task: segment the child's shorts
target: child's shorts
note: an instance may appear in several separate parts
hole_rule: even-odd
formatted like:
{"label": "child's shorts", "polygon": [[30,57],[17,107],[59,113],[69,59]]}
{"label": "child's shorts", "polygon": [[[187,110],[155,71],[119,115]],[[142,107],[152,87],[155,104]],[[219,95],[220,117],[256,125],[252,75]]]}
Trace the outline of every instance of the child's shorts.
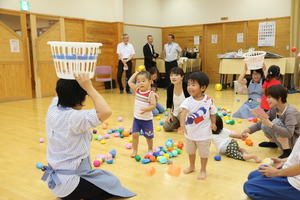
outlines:
{"label": "child's shorts", "polygon": [[244,160],[242,152],[239,151],[239,146],[237,142],[233,139],[232,139],[230,143],[228,145],[226,149],[226,153],[225,151],[226,156],[236,159],[240,160]]}
{"label": "child's shorts", "polygon": [[151,120],[141,120],[134,118],[132,129],[132,131],[133,133],[138,132],[140,132],[140,130],[143,130],[144,134],[145,137],[150,139],[154,138],[153,125],[153,121]]}
{"label": "child's shorts", "polygon": [[198,149],[199,156],[202,158],[208,158],[210,156],[210,152],[209,147],[211,142],[210,140],[198,141],[191,140],[187,138],[186,139],[186,152],[189,154],[195,154]]}

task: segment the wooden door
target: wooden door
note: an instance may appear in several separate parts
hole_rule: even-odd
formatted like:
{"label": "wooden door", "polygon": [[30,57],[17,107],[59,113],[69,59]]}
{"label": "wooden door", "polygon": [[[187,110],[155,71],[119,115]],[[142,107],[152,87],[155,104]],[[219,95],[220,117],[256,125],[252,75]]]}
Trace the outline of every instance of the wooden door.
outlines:
{"label": "wooden door", "polygon": [[[26,22],[26,15],[16,12],[0,11],[2,17],[7,19],[11,16],[17,17],[20,23],[20,27],[15,28],[11,28],[12,23],[10,20],[4,21],[0,20],[0,87],[0,102],[7,101],[19,100],[32,98],[31,75],[29,62],[28,49],[28,42]],[[16,33],[17,31],[20,35]]]}

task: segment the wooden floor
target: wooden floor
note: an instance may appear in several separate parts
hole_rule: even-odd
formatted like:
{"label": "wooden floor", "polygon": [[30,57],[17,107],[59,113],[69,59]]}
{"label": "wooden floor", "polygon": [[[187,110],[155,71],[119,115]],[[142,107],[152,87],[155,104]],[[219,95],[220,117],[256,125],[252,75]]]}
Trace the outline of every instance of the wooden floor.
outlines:
{"label": "wooden floor", "polygon": [[[216,162],[213,157],[218,154],[212,144],[211,149],[211,156],[208,163],[208,178],[204,181],[197,181],[196,177],[199,169],[199,157],[197,161],[196,172],[186,175],[181,173],[179,177],[172,177],[167,174],[168,164],[151,163],[156,169],[156,174],[151,177],[146,176],[146,169],[149,165],[138,163],[130,157],[131,150],[125,149],[125,144],[129,143],[128,138],[123,139],[111,137],[106,144],[102,144],[98,141],[91,141],[91,159],[98,154],[108,154],[111,149],[115,148],[118,152],[113,165],[104,164],[100,167],[117,175],[124,186],[138,194],[134,199],[152,200],[157,199],[192,200],[196,199],[225,200],[243,200],[247,198],[243,191],[243,184],[246,180],[249,172],[256,169],[259,165],[252,161],[239,161],[222,156],[222,161]],[[48,189],[46,183],[40,180],[43,173],[35,168],[36,161],[46,164],[46,156],[47,142],[39,144],[39,138],[45,138],[45,118],[47,110],[52,98],[44,98],[13,102],[0,103],[0,132],[1,136],[0,145],[0,200],[20,200],[24,199],[37,200],[55,200],[56,198]],[[124,94],[120,95],[116,89],[112,94],[109,90],[101,92],[113,110],[113,114],[109,120],[109,128],[124,127],[127,131],[132,125],[134,95]],[[234,112],[239,108],[247,97],[243,95],[237,95],[230,89],[222,91],[214,91],[210,85],[206,93],[212,97],[217,107],[227,107]],[[249,137],[255,142],[253,147],[247,147],[243,141],[239,141],[240,146],[245,148],[251,153],[257,154],[261,158],[281,155],[277,149],[265,149],[257,146],[259,142],[266,140],[261,131]],[[176,133],[166,133],[162,131],[155,131],[154,147],[164,146],[165,141],[170,138],[176,141],[185,141],[184,136]],[[184,152],[177,157],[173,159],[173,163],[180,166],[182,170],[188,166],[188,155]],[[228,128],[237,132],[252,124],[243,119],[242,124],[224,125]],[[294,105],[300,110],[299,93],[288,95],[288,102]],[[139,145],[140,149],[139,154],[143,157],[147,152],[146,141],[141,137]],[[159,88],[160,102],[165,106],[166,91]],[[97,126],[98,133],[104,135],[107,131]],[[93,105],[89,98],[85,109],[90,109]],[[116,120],[120,115],[124,118],[123,123]],[[159,124],[159,120],[154,119],[155,129]],[[161,120],[165,120],[165,116],[161,114]],[[241,101],[237,102],[238,97]]]}

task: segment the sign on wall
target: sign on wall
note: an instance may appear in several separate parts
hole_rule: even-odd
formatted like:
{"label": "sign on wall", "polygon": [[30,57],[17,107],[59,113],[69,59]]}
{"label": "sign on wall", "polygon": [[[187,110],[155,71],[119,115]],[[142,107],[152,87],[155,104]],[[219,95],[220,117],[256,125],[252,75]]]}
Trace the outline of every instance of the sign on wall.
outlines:
{"label": "sign on wall", "polygon": [[20,1],[20,10],[23,11],[29,11],[30,10],[29,3],[28,1]]}
{"label": "sign on wall", "polygon": [[276,26],[276,22],[274,21],[269,21],[265,22],[261,22],[259,23],[258,36],[258,46],[275,46],[275,40]]}

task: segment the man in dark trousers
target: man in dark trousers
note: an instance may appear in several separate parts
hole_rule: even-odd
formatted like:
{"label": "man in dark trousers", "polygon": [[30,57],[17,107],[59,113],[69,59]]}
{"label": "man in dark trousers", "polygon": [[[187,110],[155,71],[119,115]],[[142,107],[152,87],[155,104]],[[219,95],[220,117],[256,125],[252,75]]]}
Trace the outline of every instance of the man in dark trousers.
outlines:
{"label": "man in dark trousers", "polygon": [[143,49],[144,59],[144,64],[147,70],[152,67],[155,66],[156,66],[156,59],[159,55],[155,52],[154,47],[152,43],[153,43],[153,39],[152,35],[148,35],[147,37],[147,41],[149,41],[144,45]]}
{"label": "man in dark trousers", "polygon": [[163,57],[165,61],[166,82],[166,84],[167,88],[168,87],[170,83],[170,70],[175,67],[178,67],[178,65],[177,61],[179,60],[181,53],[182,50],[180,46],[176,43],[174,41],[175,38],[173,34],[169,34],[168,37],[168,43],[164,45],[164,50]]}

